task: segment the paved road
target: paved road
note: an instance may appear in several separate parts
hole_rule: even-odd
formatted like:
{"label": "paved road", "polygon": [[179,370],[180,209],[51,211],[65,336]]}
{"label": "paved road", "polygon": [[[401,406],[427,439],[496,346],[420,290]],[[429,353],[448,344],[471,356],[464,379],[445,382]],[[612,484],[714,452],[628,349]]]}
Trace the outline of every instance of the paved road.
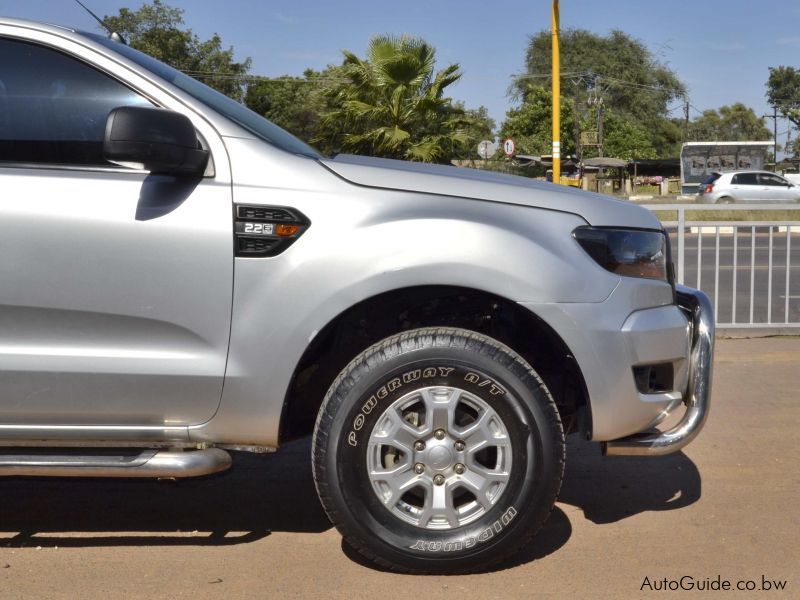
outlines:
{"label": "paved road", "polygon": [[342,546],[337,531],[331,530],[316,500],[309,470],[307,441],[294,444],[269,457],[244,456],[232,472],[205,479],[175,483],[132,481],[0,479],[0,598],[22,598],[373,598],[528,598],[541,596],[626,598],[639,595],[643,582],[683,577],[737,580],[789,580],[786,593],[768,593],[768,597],[799,597],[800,532],[800,469],[796,425],[800,420],[800,338],[719,340],[714,387],[714,408],[705,432],[683,453],[659,459],[601,458],[595,446],[571,440],[566,477],[557,507],[539,537],[512,562],[491,573],[460,577],[414,577],[384,573],[365,565]]}
{"label": "paved road", "polygon": [[[769,238],[765,228],[758,228],[755,240],[755,257],[751,254],[753,242],[750,230],[740,232],[737,239],[736,294],[736,323],[750,322],[751,270],[753,271],[753,322],[767,323],[768,317],[769,261]],[[785,233],[773,235],[772,296],[771,300],[772,310],[771,318],[773,322],[784,322],[786,314],[786,289],[787,239]],[[733,314],[733,235],[724,234],[720,236],[719,261],[720,267],[719,282],[718,320],[731,323]],[[792,233],[789,256],[790,274],[788,313],[790,322],[800,323],[800,234]],[[713,298],[715,290],[716,241],[714,233],[704,233],[702,237],[702,250],[699,286]],[[698,287],[698,234],[686,234],[685,239],[686,248],[684,282],[691,287]],[[677,264],[677,240],[674,230],[672,234],[673,258]],[[755,270],[750,268],[754,258]]]}

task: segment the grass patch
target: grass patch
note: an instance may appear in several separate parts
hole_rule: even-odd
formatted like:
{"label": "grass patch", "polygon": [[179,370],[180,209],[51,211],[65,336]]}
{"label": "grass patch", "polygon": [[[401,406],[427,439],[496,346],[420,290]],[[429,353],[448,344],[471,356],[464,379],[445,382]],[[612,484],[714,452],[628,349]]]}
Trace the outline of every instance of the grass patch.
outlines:
{"label": "grass patch", "polygon": [[[706,222],[723,221],[762,221],[766,222],[787,221],[800,222],[800,210],[749,210],[745,211],[739,210],[698,210],[685,210],[685,221],[701,221]],[[678,215],[676,210],[653,210],[654,214],[662,222],[677,221]]]}

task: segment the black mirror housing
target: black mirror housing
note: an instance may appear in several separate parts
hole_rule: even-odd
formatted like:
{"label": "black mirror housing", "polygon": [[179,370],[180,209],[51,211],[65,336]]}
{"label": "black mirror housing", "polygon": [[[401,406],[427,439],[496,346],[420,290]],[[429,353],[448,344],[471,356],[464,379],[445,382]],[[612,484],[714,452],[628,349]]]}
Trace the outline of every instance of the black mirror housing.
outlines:
{"label": "black mirror housing", "polygon": [[209,152],[201,148],[195,128],[187,117],[177,112],[158,108],[124,106],[112,109],[107,119],[103,147],[103,157],[110,162],[127,165],[135,164],[155,174],[167,174],[189,176],[202,176],[208,163]]}

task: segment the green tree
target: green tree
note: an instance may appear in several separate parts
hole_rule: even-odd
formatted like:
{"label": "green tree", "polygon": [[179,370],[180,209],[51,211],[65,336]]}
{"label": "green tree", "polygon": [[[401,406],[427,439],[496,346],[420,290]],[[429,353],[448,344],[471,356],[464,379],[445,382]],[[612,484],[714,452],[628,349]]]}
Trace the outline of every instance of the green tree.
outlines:
{"label": "green tree", "polygon": [[757,116],[753,109],[741,103],[736,104],[723,106],[719,110],[710,109],[703,112],[701,116],[691,122],[689,128],[689,139],[695,141],[756,141],[772,139],[772,132],[765,126],[764,119]]}
{"label": "green tree", "polygon": [[775,106],[781,114],[796,126],[800,128],[800,69],[788,66],[769,67],[769,77],[767,83],[767,97],[771,106]]}
{"label": "green tree", "polygon": [[[530,86],[525,95],[525,99],[519,106],[508,111],[506,119],[501,128],[501,137],[512,136],[517,143],[519,154],[545,155],[551,154],[552,134],[552,92],[540,86]],[[632,119],[621,117],[609,109],[605,109],[603,117],[604,134],[603,139],[603,147],[604,155],[627,159],[640,158],[654,158],[657,153],[653,145],[650,132]],[[561,139],[562,157],[577,154],[574,101],[561,97]],[[596,129],[597,109],[595,108],[580,116],[580,130]],[[598,149],[594,147],[584,147],[583,158],[598,156]]]}
{"label": "green tree", "polygon": [[458,110],[463,111],[463,123],[461,128],[466,136],[466,142],[455,149],[453,157],[460,159],[475,158],[477,146],[482,140],[494,140],[495,136],[496,123],[489,115],[487,107],[481,106],[477,109],[467,109],[462,102],[455,102],[454,107]]}
{"label": "green tree", "polygon": [[790,153],[796,158],[800,157],[800,137],[796,137],[784,148],[788,155]]}
{"label": "green tree", "polygon": [[[526,89],[524,101],[517,107],[509,110],[501,127],[500,134],[502,138],[512,137],[516,142],[518,154],[529,155],[550,155],[552,150],[552,92],[540,86],[531,86]],[[563,156],[575,154],[573,102],[562,96],[561,105],[561,147]]]}
{"label": "green tree", "polygon": [[[562,94],[572,98],[588,85],[593,86],[597,77],[606,107],[624,117],[633,117],[640,121],[665,115],[669,103],[685,95],[686,89],[675,73],[665,65],[641,42],[618,30],[611,31],[606,37],[581,29],[565,29],[560,32],[560,61],[562,74],[567,81],[575,81],[578,85],[562,85]],[[550,86],[551,61],[551,31],[544,30],[531,37],[526,53],[526,72],[515,81],[516,91],[523,96],[531,79],[546,87]]]}
{"label": "green tree", "polygon": [[[592,111],[585,106],[588,97],[602,97],[607,117],[613,115],[630,123],[627,130],[641,132],[650,138],[649,146],[659,156],[675,156],[680,138],[680,129],[668,116],[670,103],[685,96],[687,90],[675,73],[659,60],[644,44],[621,31],[615,30],[604,36],[580,29],[561,30],[561,45],[562,97],[573,101],[573,110],[577,109],[586,125],[595,130],[589,118]],[[527,49],[525,72],[517,78],[512,86],[512,94],[524,104],[531,92],[541,86],[549,89],[551,84],[551,32],[547,29],[532,36]],[[611,130],[618,134],[622,130],[612,124],[610,131],[606,124],[607,135]],[[612,138],[612,147],[619,139]]]}
{"label": "green tree", "polygon": [[658,118],[648,123],[646,129],[652,145],[656,152],[656,158],[674,158],[679,156],[682,143],[685,141],[684,136],[684,123],[683,119],[675,118]]}
{"label": "green tree", "polygon": [[628,160],[655,158],[657,154],[652,142],[650,132],[634,121],[629,119],[619,117],[611,112],[604,119],[604,129],[603,150],[605,155]]}
{"label": "green tree", "polygon": [[333,150],[327,138],[319,138],[322,113],[333,108],[324,92],[331,82],[341,77],[338,67],[329,67],[323,71],[306,70],[302,77],[285,76],[271,79],[261,78],[250,83],[245,96],[245,105],[301,139],[310,143],[314,140],[317,147],[322,153],[331,153]]}
{"label": "green tree", "polygon": [[134,11],[122,7],[117,15],[105,16],[103,20],[106,26],[122,35],[132,47],[148,54],[193,77],[235,99],[242,100],[244,95],[246,80],[251,64],[251,59],[247,58],[241,62],[234,61],[234,52],[232,46],[224,50],[220,37],[216,34],[204,41],[184,26],[182,9],[172,7],[159,0],[155,0]]}
{"label": "green tree", "polygon": [[469,139],[465,131],[465,114],[445,93],[446,88],[461,78],[457,63],[435,72],[435,49],[422,39],[409,37],[378,36],[371,39],[365,60],[346,50],[341,68],[342,80],[331,83],[324,93],[335,107],[324,114],[317,140],[325,140],[342,151],[354,153],[429,162],[447,161]]}

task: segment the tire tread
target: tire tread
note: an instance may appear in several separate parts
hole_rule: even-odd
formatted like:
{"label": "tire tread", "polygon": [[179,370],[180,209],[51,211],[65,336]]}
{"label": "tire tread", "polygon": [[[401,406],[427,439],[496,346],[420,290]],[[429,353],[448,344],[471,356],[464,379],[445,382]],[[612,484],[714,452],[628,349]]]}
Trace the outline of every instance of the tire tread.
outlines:
{"label": "tire tread", "polygon": [[536,521],[508,550],[480,564],[461,569],[456,567],[448,572],[464,574],[482,572],[508,559],[521,548],[531,542],[551,514],[561,486],[565,465],[566,453],[562,424],[556,405],[543,381],[528,362],[506,345],[482,334],[464,329],[447,327],[431,327],[406,331],[389,337],[369,347],[354,358],[336,378],[327,392],[317,416],[312,441],[313,479],[324,510],[333,524],[338,528],[346,542],[365,559],[384,569],[398,573],[435,574],[440,571],[403,567],[386,560],[367,547],[340,517],[329,491],[329,479],[324,455],[328,440],[328,434],[336,414],[350,389],[375,366],[399,353],[428,346],[458,348],[473,351],[488,357],[516,374],[531,390],[544,393],[549,400],[543,408],[550,425],[560,434],[558,455],[555,460],[556,482],[546,500],[551,509]]}

